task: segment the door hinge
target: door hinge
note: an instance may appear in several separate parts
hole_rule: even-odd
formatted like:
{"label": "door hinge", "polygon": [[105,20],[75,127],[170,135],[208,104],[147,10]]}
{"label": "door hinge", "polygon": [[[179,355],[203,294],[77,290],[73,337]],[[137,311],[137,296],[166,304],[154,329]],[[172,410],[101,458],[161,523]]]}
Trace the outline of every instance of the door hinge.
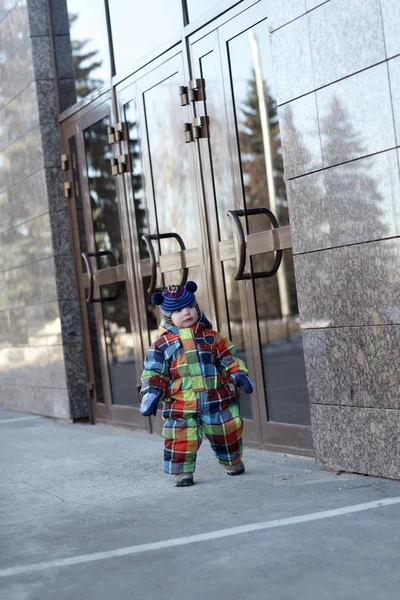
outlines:
{"label": "door hinge", "polygon": [[205,138],[209,137],[208,131],[209,131],[208,124],[209,126],[209,118],[204,116],[200,116],[193,119],[191,123],[186,122],[183,124],[185,143],[189,143],[194,141],[200,138]]}
{"label": "door hinge", "polygon": [[112,175],[116,176],[117,174],[118,176],[118,159],[114,158],[110,159],[111,165],[111,167]]}
{"label": "door hinge", "polygon": [[194,79],[189,81],[189,86],[188,84],[189,92],[189,101],[192,102],[202,101],[206,100],[205,85],[206,87],[205,81],[202,77],[198,79]]}
{"label": "door hinge", "polygon": [[181,102],[181,106],[185,106],[192,102],[202,101],[206,99],[205,86],[205,81],[203,78],[195,79],[189,81],[187,86],[179,86],[179,93]]}
{"label": "door hinge", "polygon": [[111,126],[107,127],[108,139],[109,144],[113,145],[114,144],[123,140],[124,136],[124,123],[122,122],[118,122],[120,123],[116,123],[115,127]]}
{"label": "door hinge", "polygon": [[68,169],[68,154],[62,154],[61,157],[61,167],[62,171],[67,171]]}
{"label": "door hinge", "polygon": [[128,163],[127,156],[123,154],[122,154],[117,157],[119,158],[114,158],[110,159],[112,175],[117,176],[115,175],[121,174],[128,171]]}
{"label": "door hinge", "polygon": [[64,181],[64,197],[67,199],[71,197],[71,193],[72,185],[70,181],[66,181],[65,183]]}
{"label": "door hinge", "polygon": [[115,131],[114,127],[110,126],[108,128],[107,126],[108,141],[111,145],[115,143]]}

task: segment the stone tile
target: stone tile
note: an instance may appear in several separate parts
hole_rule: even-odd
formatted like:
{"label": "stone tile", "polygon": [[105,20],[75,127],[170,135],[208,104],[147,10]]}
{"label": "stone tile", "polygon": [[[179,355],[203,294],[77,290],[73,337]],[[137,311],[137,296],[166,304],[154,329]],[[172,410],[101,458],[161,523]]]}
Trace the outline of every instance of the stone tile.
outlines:
{"label": "stone tile", "polygon": [[40,282],[40,285],[36,291],[37,293],[37,298],[36,302],[42,303],[54,301],[57,299],[56,277],[55,268],[54,257],[50,257],[34,263],[36,274],[37,272],[37,278],[36,282]]}
{"label": "stone tile", "polygon": [[63,0],[49,0],[50,10],[51,8],[53,32],[55,35],[69,34],[69,25],[67,3]]}
{"label": "stone tile", "polygon": [[64,345],[64,357],[68,388],[70,400],[71,416],[74,418],[84,418],[88,416],[88,410],[86,394],[86,378],[84,365],[85,365],[83,350],[80,343],[71,345]]}
{"label": "stone tile", "polygon": [[268,24],[271,31],[288,23],[306,12],[306,0],[267,0],[268,16]]}
{"label": "stone tile", "polygon": [[400,180],[396,149],[325,170],[324,174],[332,245],[343,245],[400,235]]}
{"label": "stone tile", "polygon": [[400,323],[400,306],[398,300],[400,293],[400,238],[338,248],[295,256],[295,268],[300,316],[303,329],[335,326],[380,325]]}
{"label": "stone tile", "polygon": [[319,172],[313,174],[287,181],[287,188],[290,218],[293,247],[294,254],[330,247],[331,243],[330,226],[326,193],[325,181],[323,172]]}
{"label": "stone tile", "polygon": [[[307,17],[305,16],[296,20],[271,34],[271,44],[276,85],[277,93],[277,100],[278,104],[284,103],[313,90],[314,86],[311,53]],[[296,40],[295,44],[292,42]]]}
{"label": "stone tile", "polygon": [[72,53],[71,42],[70,38],[69,33],[66,35],[59,35],[55,36],[54,40],[55,50],[55,55],[57,67],[58,77],[61,79],[71,79],[75,77],[75,76],[72,58]]}
{"label": "stone tile", "polygon": [[7,386],[2,393],[2,403],[7,407],[17,411],[23,412],[34,413],[36,412],[34,402],[34,392],[33,388],[19,386],[15,384]]}
{"label": "stone tile", "polygon": [[5,150],[6,151],[0,152],[0,191],[4,191],[12,185],[12,180],[11,165],[9,153]]}
{"label": "stone tile", "polygon": [[317,91],[317,101],[319,113],[323,160],[325,167],[391,148],[395,146],[395,140],[387,68],[386,63],[367,70]]}
{"label": "stone tile", "polygon": [[396,144],[399,145],[400,143],[400,57],[388,61],[388,65],[392,98],[393,106],[394,121],[396,136]]}
{"label": "stone tile", "polygon": [[66,202],[64,195],[63,185],[64,179],[63,174],[60,168],[55,167],[53,168],[46,168],[43,172],[45,173],[47,193],[47,199],[49,210],[54,211],[65,210]]}
{"label": "stone tile", "polygon": [[59,93],[60,109],[60,113],[64,111],[74,104],[77,100],[76,89],[76,84],[75,79],[63,79],[59,81]]}
{"label": "stone tile", "polygon": [[77,300],[72,299],[70,300],[63,300],[59,301],[59,306],[61,322],[62,338],[64,344],[75,344],[81,341],[81,327],[79,315],[79,305]]}
{"label": "stone tile", "polygon": [[57,123],[57,110],[54,89],[54,85],[53,81],[40,80],[35,83],[36,86],[37,100],[39,108],[39,115],[41,125]]}
{"label": "stone tile", "polygon": [[61,321],[59,307],[58,302],[51,302],[42,305],[44,313],[45,330],[47,342],[47,345],[62,345],[62,338]]}
{"label": "stone tile", "polygon": [[25,309],[27,321],[28,341],[28,346],[45,346],[47,343],[47,339],[46,324],[43,304],[37,304],[35,305],[26,307]]}
{"label": "stone tile", "polygon": [[28,330],[27,319],[26,315],[25,308],[11,308],[9,312],[10,312],[10,327],[11,341],[13,346],[27,345],[28,341]]}
{"label": "stone tile", "polygon": [[35,127],[5,150],[6,159],[10,165],[11,179],[13,185],[35,173],[43,167],[43,157],[40,131],[39,127]]}
{"label": "stone tile", "polygon": [[50,380],[52,388],[57,388],[66,389],[67,387],[66,373],[64,356],[63,345],[58,345],[56,346],[51,346],[47,348],[48,354],[48,360]]}
{"label": "stone tile", "polygon": [[398,479],[400,475],[400,439],[398,433],[400,429],[400,410],[360,408],[316,405],[312,404],[311,409],[312,426],[314,447],[317,460],[322,463],[325,467]]}
{"label": "stone tile", "polygon": [[[6,348],[12,345],[11,339],[10,318],[10,312],[7,310],[0,310],[0,348]],[[2,365],[1,358],[0,354],[0,370],[1,372]]]}
{"label": "stone tile", "polygon": [[12,198],[11,194],[9,190],[4,190],[6,191],[0,192],[0,232],[1,232],[7,229],[12,226],[13,220],[13,207],[11,203],[11,198]]}
{"label": "stone tile", "polygon": [[396,0],[381,0],[381,4],[385,39],[387,56],[389,58],[398,54],[400,54],[400,38],[399,34],[400,20],[400,3]]}
{"label": "stone tile", "polygon": [[24,368],[19,371],[18,379],[23,385],[37,387],[51,387],[51,376],[48,359],[47,346],[35,346],[31,347],[27,346],[24,349]]}
{"label": "stone tile", "polygon": [[41,130],[41,138],[43,157],[44,168],[53,167],[60,167],[60,142],[59,129],[57,123],[50,124],[42,125]]}
{"label": "stone tile", "polygon": [[5,63],[12,55],[29,37],[29,32],[27,11],[25,2],[19,2],[7,15],[0,23],[0,46],[1,50],[0,57],[0,64]]}
{"label": "stone tile", "polygon": [[317,88],[333,82],[379,62],[385,60],[385,50],[382,21],[379,0],[337,0],[329,2],[309,14],[309,25],[312,57],[314,70],[314,81]]}
{"label": "stone tile", "polygon": [[306,2],[307,10],[309,11],[321,5],[330,0],[306,0]]}
{"label": "stone tile", "polygon": [[4,107],[3,111],[5,115],[4,126],[5,132],[4,147],[11,144],[16,140],[20,138],[39,123],[39,112],[38,108],[35,83],[33,82]]}
{"label": "stone tile", "polygon": [[49,35],[48,23],[47,14],[46,4],[46,0],[29,0],[28,7],[29,26],[30,36],[44,36]]}
{"label": "stone tile", "polygon": [[337,314],[340,310],[342,300],[336,274],[336,250],[329,250],[294,256],[296,283],[300,320],[302,329],[313,328],[323,328],[335,325]]}
{"label": "stone tile", "polygon": [[32,51],[32,59],[35,77],[35,79],[53,79],[53,74],[51,58],[50,43],[49,38],[45,36],[31,37]]}
{"label": "stone tile", "polygon": [[1,67],[2,91],[4,105],[6,104],[21,92],[34,78],[34,74],[32,62],[32,51],[31,40],[29,37]]}
{"label": "stone tile", "polygon": [[[46,171],[40,168],[37,172],[18,183],[12,189],[12,202],[14,217],[13,224],[16,226],[29,220],[44,214],[48,210],[46,186]],[[36,202],[31,202],[33,197]]]}
{"label": "stone tile", "polygon": [[73,255],[58,255],[54,256],[55,272],[57,283],[58,300],[67,300],[76,298],[77,294],[77,284],[75,274],[75,269]]}
{"label": "stone tile", "polygon": [[320,404],[343,405],[378,408],[400,408],[398,391],[400,382],[400,376],[397,363],[392,357],[400,355],[400,328],[396,326],[383,326],[379,327],[355,327],[333,328],[303,331],[303,344],[306,364],[308,388],[311,402]]}
{"label": "stone tile", "polygon": [[35,388],[33,392],[33,404],[34,410],[30,411],[39,414],[56,418],[69,419],[70,417],[70,412],[68,392],[66,389],[57,389]]}
{"label": "stone tile", "polygon": [[283,155],[285,171],[285,177],[290,178],[305,174],[323,167],[320,135],[319,128],[317,107],[315,94],[309,94],[278,109],[279,120],[281,133]]}
{"label": "stone tile", "polygon": [[52,233],[53,249],[54,254],[68,254],[72,252],[72,240],[70,231],[68,211],[64,208],[64,210],[58,211],[54,211],[50,213],[50,220]]}

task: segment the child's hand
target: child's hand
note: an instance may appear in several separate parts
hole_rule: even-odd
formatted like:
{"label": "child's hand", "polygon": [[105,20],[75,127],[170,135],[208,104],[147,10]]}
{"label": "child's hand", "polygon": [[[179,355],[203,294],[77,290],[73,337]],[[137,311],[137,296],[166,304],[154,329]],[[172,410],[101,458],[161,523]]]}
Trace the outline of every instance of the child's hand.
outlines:
{"label": "child's hand", "polygon": [[254,385],[250,378],[244,374],[239,374],[235,379],[235,385],[241,390],[247,394],[251,394],[252,393],[254,389]]}
{"label": "child's hand", "polygon": [[143,397],[142,401],[140,405],[140,411],[143,416],[149,416],[151,415],[156,416],[159,400],[156,394],[149,393]]}

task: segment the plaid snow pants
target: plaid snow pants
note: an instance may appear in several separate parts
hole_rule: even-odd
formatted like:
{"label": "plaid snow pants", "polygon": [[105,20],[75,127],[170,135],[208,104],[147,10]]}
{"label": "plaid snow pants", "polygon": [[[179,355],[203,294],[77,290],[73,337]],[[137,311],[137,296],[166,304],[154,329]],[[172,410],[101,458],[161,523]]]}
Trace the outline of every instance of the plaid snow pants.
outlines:
{"label": "plaid snow pants", "polygon": [[218,461],[224,465],[233,465],[241,460],[242,452],[242,440],[243,422],[240,416],[238,407],[234,400],[234,395],[228,399],[217,399],[218,395],[210,391],[192,392],[193,399],[182,399],[189,392],[179,392],[172,398],[164,404],[163,413],[164,425],[163,429],[164,445],[164,471],[170,474],[193,473],[195,468],[197,452],[201,444],[203,431],[209,441]]}

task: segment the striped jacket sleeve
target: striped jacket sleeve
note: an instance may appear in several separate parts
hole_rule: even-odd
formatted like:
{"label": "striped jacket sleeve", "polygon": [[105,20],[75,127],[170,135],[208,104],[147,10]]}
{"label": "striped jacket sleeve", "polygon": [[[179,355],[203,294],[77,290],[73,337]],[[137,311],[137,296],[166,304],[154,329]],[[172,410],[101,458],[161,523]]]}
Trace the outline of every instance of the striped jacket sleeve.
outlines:
{"label": "striped jacket sleeve", "polygon": [[242,374],[248,375],[248,371],[246,365],[239,357],[236,349],[232,342],[228,338],[224,338],[221,334],[217,333],[215,338],[216,344],[216,358],[215,363],[218,370],[225,378],[235,383],[237,375]]}
{"label": "striped jacket sleeve", "polygon": [[143,396],[149,393],[155,394],[162,401],[170,379],[169,367],[164,357],[164,353],[154,344],[148,350],[144,364],[144,368],[141,379],[142,381],[141,393]]}

